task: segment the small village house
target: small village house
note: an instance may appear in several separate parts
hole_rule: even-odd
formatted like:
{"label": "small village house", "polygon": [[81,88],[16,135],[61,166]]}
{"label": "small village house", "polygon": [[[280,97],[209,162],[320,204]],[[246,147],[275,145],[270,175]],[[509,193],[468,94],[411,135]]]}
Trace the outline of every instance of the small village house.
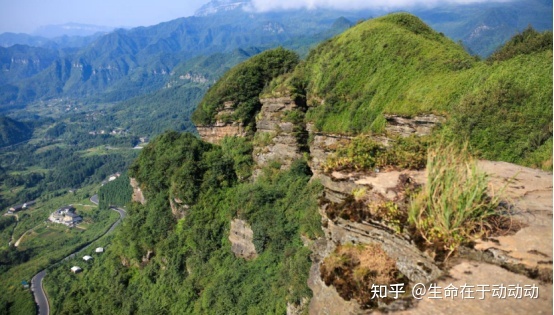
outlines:
{"label": "small village house", "polygon": [[95,252],[98,253],[103,253],[104,252],[104,248],[103,247],[100,247],[96,248]]}
{"label": "small village house", "polygon": [[50,215],[49,219],[51,222],[63,224],[72,227],[82,222],[82,217],[75,213],[76,209],[70,205],[71,206],[65,206],[60,208]]}
{"label": "small village house", "polygon": [[83,257],[83,260],[87,262],[93,259],[93,257],[88,255],[87,255]]}
{"label": "small village house", "polygon": [[13,214],[20,211],[24,210],[33,205],[37,202],[34,201],[29,201],[20,205],[15,205],[9,208],[8,212],[6,213],[10,214]]}
{"label": "small village house", "polygon": [[82,270],[81,268],[77,266],[73,266],[72,268],[71,266],[71,272],[76,273],[74,274],[81,272]]}

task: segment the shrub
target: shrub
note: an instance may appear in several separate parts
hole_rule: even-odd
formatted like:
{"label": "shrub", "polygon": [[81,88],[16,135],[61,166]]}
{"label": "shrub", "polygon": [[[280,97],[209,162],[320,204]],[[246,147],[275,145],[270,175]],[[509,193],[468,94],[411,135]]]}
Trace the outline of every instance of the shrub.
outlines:
{"label": "shrub", "polygon": [[366,135],[362,135],[352,139],[349,144],[339,147],[334,154],[325,163],[324,168],[326,172],[334,170],[346,170],[367,171],[376,168],[384,168],[389,167],[405,169],[421,169],[425,167],[426,155],[428,145],[430,141],[427,137],[412,136],[404,138],[402,137],[395,138],[391,146],[387,148]]}
{"label": "shrub", "polygon": [[546,31],[541,33],[536,31],[530,26],[522,32],[513,36],[509,41],[490,56],[488,60],[489,62],[506,60],[522,54],[529,54],[552,49],[552,31]]}
{"label": "shrub", "polygon": [[427,184],[422,190],[412,201],[409,211],[409,221],[415,228],[417,233],[438,250],[446,250],[448,253],[447,257],[461,245],[470,241],[479,235],[482,231],[486,230],[487,219],[493,215],[499,203],[498,196],[489,197],[487,193],[488,181],[487,175],[477,169],[476,161],[469,155],[466,146],[460,149],[451,144],[447,146],[439,146],[429,150],[427,166]]}

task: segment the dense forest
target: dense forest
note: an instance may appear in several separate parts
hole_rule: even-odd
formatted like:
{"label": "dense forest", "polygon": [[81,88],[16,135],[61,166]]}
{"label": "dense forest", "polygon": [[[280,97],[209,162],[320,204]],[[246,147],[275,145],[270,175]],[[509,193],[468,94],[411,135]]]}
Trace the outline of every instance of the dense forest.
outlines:
{"label": "dense forest", "polygon": [[[237,145],[227,146],[231,151],[224,152],[220,147],[204,143],[189,134],[166,133],[150,144],[132,167],[130,175],[142,180],[148,202],[144,205],[134,203],[128,211],[128,216],[109,251],[76,283],[63,267],[55,270],[49,277],[58,280],[49,282],[53,298],[52,309],[61,314],[80,312],[99,312],[104,314],[131,313],[285,313],[286,302],[298,302],[311,294],[307,286],[307,276],[310,266],[309,251],[303,246],[300,236],[313,237],[321,234],[316,199],[322,187],[315,183],[308,183],[311,174],[304,160],[296,162],[290,171],[284,172],[275,167],[266,169],[263,175],[254,183],[238,181],[233,156],[238,158],[242,149]],[[229,241],[226,235],[231,220],[238,217],[250,221],[255,231],[254,242],[259,257],[251,262],[236,258],[229,250]],[[169,208],[168,193],[183,198],[190,207],[186,220],[175,221]],[[106,300],[105,296],[114,297]],[[94,301],[104,300],[99,304]]]}
{"label": "dense forest", "polygon": [[16,121],[8,117],[0,116],[0,147],[6,146],[14,144],[30,139],[32,135],[32,127],[28,124]]}
{"label": "dense forest", "polygon": [[99,205],[100,209],[107,209],[112,206],[116,206],[121,207],[125,206],[131,202],[131,197],[133,192],[128,179],[127,172],[123,172],[119,177],[112,181],[107,182],[100,188],[98,193]]}

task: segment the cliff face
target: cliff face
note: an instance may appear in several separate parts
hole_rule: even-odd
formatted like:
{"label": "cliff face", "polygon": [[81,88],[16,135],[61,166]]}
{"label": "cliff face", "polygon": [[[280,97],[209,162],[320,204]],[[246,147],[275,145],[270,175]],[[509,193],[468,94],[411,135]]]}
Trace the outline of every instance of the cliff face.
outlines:
{"label": "cliff face", "polygon": [[305,108],[301,105],[297,103],[289,97],[281,97],[279,98],[267,98],[259,100],[262,104],[261,110],[256,119],[256,133],[254,137],[254,143],[253,158],[259,169],[266,166],[273,161],[280,163],[282,169],[288,168],[294,160],[302,158],[302,151],[305,145],[308,136],[303,120]]}
{"label": "cliff face", "polygon": [[146,202],[146,200],[140,187],[140,185],[136,179],[134,178],[130,178],[130,185],[132,186],[133,190],[132,201],[137,202],[138,202],[144,205]]}
{"label": "cliff face", "polygon": [[175,219],[178,220],[184,218],[187,214],[190,207],[189,205],[183,203],[183,201],[177,198],[175,198],[169,197],[170,206],[172,210],[172,214]]}
{"label": "cliff face", "polygon": [[220,142],[225,136],[233,136],[244,137],[246,134],[243,124],[239,122],[234,122],[229,119],[234,112],[234,102],[224,102],[224,108],[217,113],[216,118],[216,122],[212,125],[200,125],[196,126],[198,132],[202,139],[207,142],[216,144]]}
{"label": "cliff face", "polygon": [[231,249],[237,258],[238,257],[244,258],[248,260],[254,259],[257,257],[257,253],[255,247],[253,243],[253,231],[249,224],[243,220],[237,219],[233,219],[231,223],[229,239],[232,245]]}
{"label": "cliff face", "polygon": [[[534,279],[547,282],[552,280],[552,174],[520,167],[506,163],[480,162],[480,168],[491,175],[491,190],[497,191],[508,182],[507,199],[515,201],[510,207],[514,214],[514,229],[518,233],[477,241],[473,248],[461,248],[457,261],[447,267],[429,253],[421,250],[406,229],[406,217],[401,217],[410,201],[407,192],[426,184],[426,171],[400,170],[374,170],[370,172],[324,171],[324,163],[337,149],[351,143],[353,138],[345,135],[316,132],[311,124],[306,124],[304,117],[306,108],[289,97],[261,98],[262,107],[256,118],[256,130],[253,140],[253,158],[256,164],[255,177],[261,168],[275,162],[280,163],[282,169],[288,168],[294,160],[303,158],[309,152],[309,164],[315,180],[319,180],[324,187],[324,193],[319,203],[324,237],[316,240],[305,240],[305,245],[312,250],[312,263],[308,283],[314,295],[307,306],[305,300],[300,305],[288,304],[287,309],[290,315],[308,307],[310,314],[362,314],[366,312],[365,307],[355,299],[343,296],[347,283],[327,283],[322,276],[322,265],[343,246],[378,246],[388,258],[393,259],[407,289],[418,283],[443,283],[445,288],[450,280],[438,280],[446,274],[457,275],[456,281],[484,283],[508,282],[517,276],[528,282]],[[407,117],[396,115],[385,115],[385,134],[370,136],[374,141],[388,148],[398,137],[427,136],[444,121],[443,117],[430,114]],[[253,260],[258,255],[252,242],[254,232],[247,222],[235,219],[231,222],[230,239],[235,256]],[[225,136],[246,136],[238,123],[223,122],[232,112],[232,103],[218,114],[218,124],[208,127],[199,127],[202,138],[210,142],[218,142]],[[386,311],[409,309],[408,313],[433,312],[438,309],[424,301],[414,304],[414,300],[400,299],[379,306]],[[552,304],[551,293],[519,309],[523,312],[536,308],[545,309]],[[466,312],[479,311],[497,304],[477,305],[466,303],[462,308]],[[490,274],[471,272],[471,266],[492,270]],[[552,292],[552,285],[541,283],[543,292]]]}

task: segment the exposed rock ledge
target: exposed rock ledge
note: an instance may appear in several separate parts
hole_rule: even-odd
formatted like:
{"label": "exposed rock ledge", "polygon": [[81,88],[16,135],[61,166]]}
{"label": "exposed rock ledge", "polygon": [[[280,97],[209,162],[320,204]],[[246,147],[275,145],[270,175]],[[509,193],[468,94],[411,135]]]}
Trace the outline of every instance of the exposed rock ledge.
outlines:
{"label": "exposed rock ledge", "polygon": [[427,135],[431,134],[432,130],[438,125],[439,125],[445,121],[446,118],[432,114],[428,114],[426,115],[420,115],[410,118],[397,115],[384,115],[387,121],[386,128],[387,133],[393,134],[397,134],[406,137],[415,134],[419,136]]}
{"label": "exposed rock ledge", "polygon": [[253,153],[253,158],[259,168],[266,166],[272,161],[277,161],[281,163],[281,168],[284,169],[288,168],[294,160],[302,158],[302,150],[308,135],[305,127],[303,123],[287,121],[285,116],[295,109],[301,114],[306,110],[289,97],[281,97],[279,98],[269,98],[261,99],[262,106],[260,112],[256,118],[256,134],[255,138],[264,140],[255,141],[255,145]]}
{"label": "exposed rock ledge", "polygon": [[134,178],[130,178],[130,185],[132,186],[133,190],[132,201],[141,203],[142,205],[146,204],[146,200],[140,187],[140,185],[136,179]]}
{"label": "exposed rock ledge", "polygon": [[239,123],[234,122],[230,123],[219,122],[213,125],[203,126],[198,126],[196,127],[199,134],[204,141],[215,144],[219,143],[223,138],[227,136],[231,136],[244,137],[246,134],[244,127]]}
{"label": "exposed rock ledge", "polygon": [[[410,303],[399,308],[406,308],[413,302],[413,307],[399,312],[403,314],[481,314],[491,313],[514,314],[551,314],[553,306],[552,291],[552,276],[553,246],[552,174],[503,162],[479,161],[479,167],[489,175],[491,194],[505,187],[504,197],[513,206],[509,209],[515,225],[524,226],[515,234],[499,236],[477,241],[473,249],[469,249],[469,253],[460,253],[460,260],[452,260],[450,269],[444,271],[448,276],[437,278],[436,265],[429,269],[430,260],[413,245],[399,236],[376,223],[368,222],[356,223],[338,218],[333,221],[326,218],[325,208],[320,209],[324,221],[323,225],[326,237],[312,243],[314,261],[310,274],[309,285],[314,294],[309,309],[311,314],[366,314],[354,301],[344,301],[333,288],[326,286],[321,279],[319,272],[319,263],[340,243],[380,243],[385,251],[397,260],[397,266],[412,282],[435,283],[442,289],[451,284],[458,288],[464,285],[499,285],[537,285],[539,293],[538,298],[492,298],[490,291],[485,299],[461,299],[461,297],[435,300],[425,297],[421,300],[410,299]],[[399,172],[370,175],[334,173],[330,175],[318,175],[326,189],[326,197],[330,196],[339,202],[352,193],[354,189],[365,187],[371,193],[389,200],[395,198],[393,187]],[[425,182],[424,172],[413,172],[409,175],[417,182]],[[422,267],[418,261],[421,257],[426,265],[422,270],[412,270],[413,266]]]}
{"label": "exposed rock ledge", "polygon": [[200,125],[196,126],[198,132],[201,137],[201,139],[207,142],[215,144],[219,143],[224,137],[231,136],[244,137],[246,134],[245,128],[241,122],[228,121],[234,113],[234,102],[224,102],[223,108],[218,111],[216,115],[216,122],[212,125]]}
{"label": "exposed rock ledge", "polygon": [[229,239],[232,244],[231,249],[235,256],[244,258],[248,260],[254,259],[257,257],[257,253],[255,247],[253,243],[253,231],[249,224],[243,220],[237,219],[233,219],[231,223]]}

